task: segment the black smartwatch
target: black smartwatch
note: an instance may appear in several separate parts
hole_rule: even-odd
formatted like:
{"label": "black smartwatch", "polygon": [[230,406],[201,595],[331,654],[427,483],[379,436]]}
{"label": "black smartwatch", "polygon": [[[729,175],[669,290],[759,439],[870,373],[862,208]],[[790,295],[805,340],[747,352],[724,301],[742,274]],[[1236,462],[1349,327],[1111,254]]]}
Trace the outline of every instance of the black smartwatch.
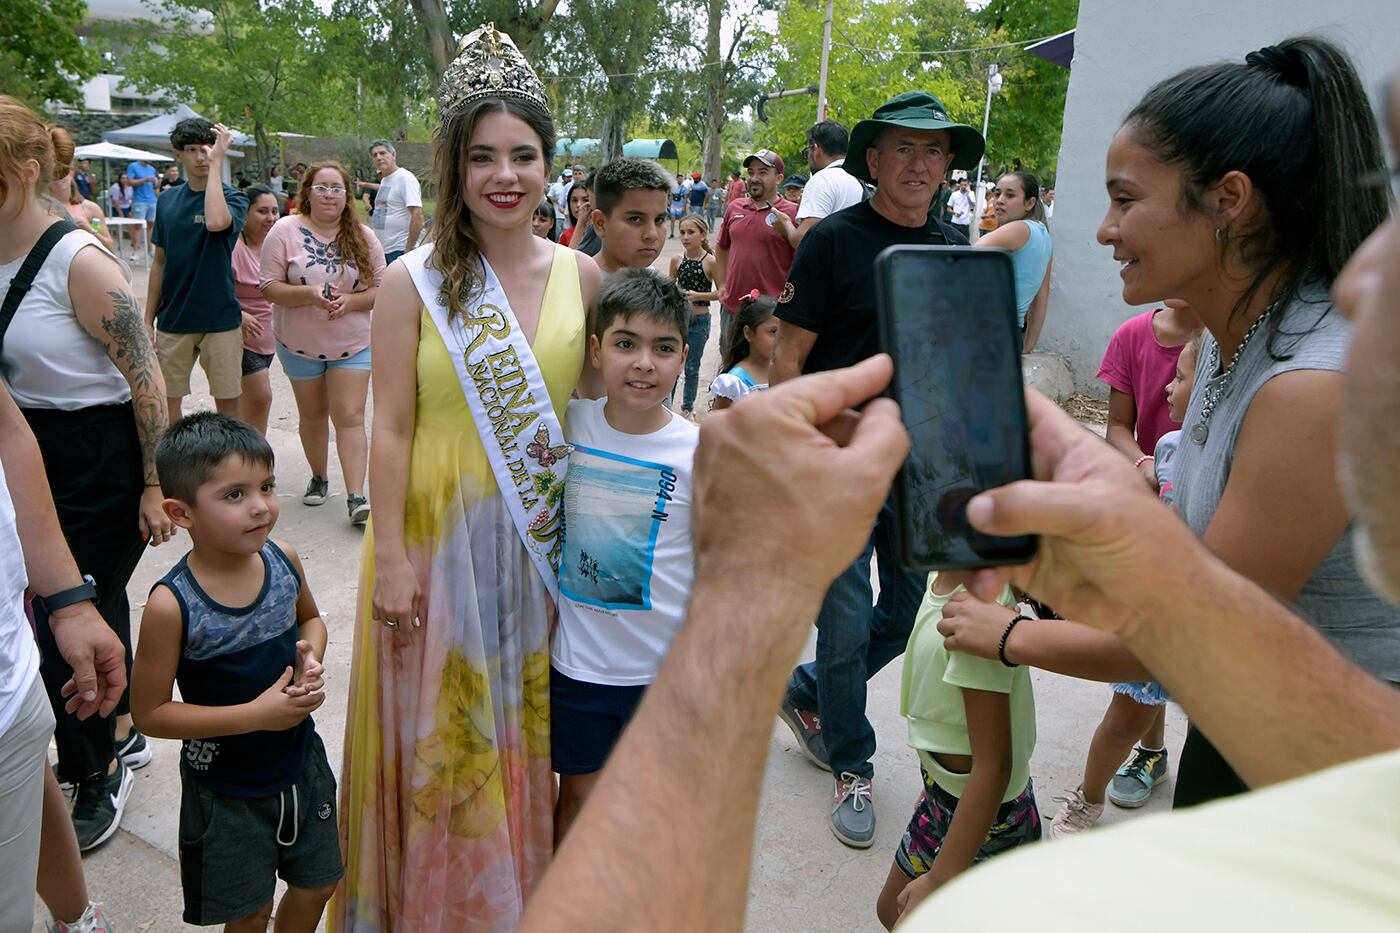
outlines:
{"label": "black smartwatch", "polygon": [[61,591],[46,597],[42,596],[35,596],[33,602],[42,608],[46,613],[51,615],[58,610],[86,600],[97,602],[98,592],[95,581],[91,575],[83,574],[83,581],[80,585]]}

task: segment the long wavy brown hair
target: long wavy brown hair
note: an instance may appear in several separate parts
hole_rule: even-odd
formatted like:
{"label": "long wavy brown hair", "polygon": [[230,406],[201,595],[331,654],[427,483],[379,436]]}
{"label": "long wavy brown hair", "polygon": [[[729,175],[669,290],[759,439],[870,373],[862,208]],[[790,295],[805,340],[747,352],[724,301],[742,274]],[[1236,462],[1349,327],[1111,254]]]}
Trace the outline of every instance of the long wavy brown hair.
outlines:
{"label": "long wavy brown hair", "polygon": [[482,98],[438,126],[434,141],[434,161],[438,187],[438,197],[434,221],[431,266],[442,273],[450,318],[465,314],[467,301],[484,286],[480,263],[480,248],[466,201],[466,179],[468,147],[477,124],[485,114],[507,112],[526,122],[539,135],[547,176],[554,152],[556,139],[552,115],[545,109],[529,102],[512,98]]}
{"label": "long wavy brown hair", "polygon": [[345,201],[338,222],[338,230],[334,244],[340,256],[352,264],[360,274],[362,283],[371,284],[373,269],[370,258],[370,250],[364,226],[357,216],[353,194],[354,188],[348,172],[337,160],[326,160],[313,163],[307,170],[298,189],[296,203],[298,213],[307,218],[311,216],[310,204],[312,183],[319,171],[330,169],[338,173],[346,190]]}

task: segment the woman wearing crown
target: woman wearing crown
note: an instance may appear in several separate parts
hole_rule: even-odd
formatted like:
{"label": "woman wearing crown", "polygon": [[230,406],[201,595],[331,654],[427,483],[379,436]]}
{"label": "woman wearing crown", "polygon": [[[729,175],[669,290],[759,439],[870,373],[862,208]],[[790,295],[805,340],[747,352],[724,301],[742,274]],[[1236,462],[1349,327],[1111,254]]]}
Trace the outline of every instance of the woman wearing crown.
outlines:
{"label": "woman wearing crown", "polygon": [[553,783],[549,754],[549,632],[559,548],[561,494],[569,447],[562,446],[561,413],[583,374],[587,315],[601,282],[591,258],[532,235],[531,217],[546,188],[556,135],[542,84],[508,37],[488,25],[468,36],[443,79],[435,153],[438,198],[433,240],[389,266],[373,310],[374,412],[370,483],[376,509],[364,551],[342,783],[341,825],[348,870],[335,904],[336,931],[513,930],[552,850]]}

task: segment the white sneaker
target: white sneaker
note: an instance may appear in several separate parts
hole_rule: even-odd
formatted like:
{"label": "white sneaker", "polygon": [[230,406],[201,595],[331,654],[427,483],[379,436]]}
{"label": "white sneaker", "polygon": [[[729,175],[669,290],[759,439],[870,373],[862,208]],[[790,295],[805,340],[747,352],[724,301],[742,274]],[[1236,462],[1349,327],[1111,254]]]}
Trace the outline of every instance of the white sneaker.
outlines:
{"label": "white sneaker", "polygon": [[1104,804],[1091,804],[1085,799],[1081,786],[1066,796],[1059,796],[1052,798],[1063,804],[1050,826],[1049,835],[1050,839],[1056,839],[1092,828],[1100,818],[1104,810]]}

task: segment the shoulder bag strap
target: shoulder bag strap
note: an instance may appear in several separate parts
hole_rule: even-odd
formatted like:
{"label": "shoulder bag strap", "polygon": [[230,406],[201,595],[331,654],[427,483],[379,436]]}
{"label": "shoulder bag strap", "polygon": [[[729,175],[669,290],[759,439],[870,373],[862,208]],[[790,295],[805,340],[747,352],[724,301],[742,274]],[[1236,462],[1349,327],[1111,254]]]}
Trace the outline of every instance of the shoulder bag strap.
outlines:
{"label": "shoulder bag strap", "polygon": [[78,228],[69,218],[62,218],[47,228],[28,254],[21,267],[11,282],[0,309],[0,349],[2,349],[4,336],[21,302],[32,286],[35,279],[51,251],[61,238]]}

